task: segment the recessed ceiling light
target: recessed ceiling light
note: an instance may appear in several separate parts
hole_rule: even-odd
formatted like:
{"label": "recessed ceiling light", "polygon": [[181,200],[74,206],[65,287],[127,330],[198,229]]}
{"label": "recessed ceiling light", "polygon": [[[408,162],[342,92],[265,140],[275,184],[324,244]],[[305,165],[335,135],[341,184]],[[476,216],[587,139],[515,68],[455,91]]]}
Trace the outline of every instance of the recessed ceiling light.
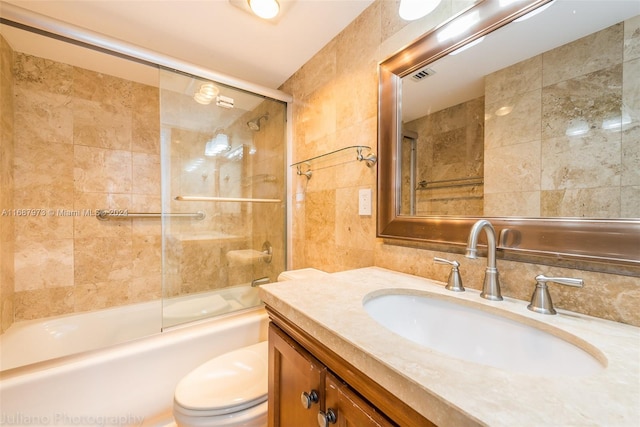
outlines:
{"label": "recessed ceiling light", "polygon": [[250,7],[254,14],[264,19],[271,19],[278,15],[280,8],[279,4],[277,0],[247,0]]}

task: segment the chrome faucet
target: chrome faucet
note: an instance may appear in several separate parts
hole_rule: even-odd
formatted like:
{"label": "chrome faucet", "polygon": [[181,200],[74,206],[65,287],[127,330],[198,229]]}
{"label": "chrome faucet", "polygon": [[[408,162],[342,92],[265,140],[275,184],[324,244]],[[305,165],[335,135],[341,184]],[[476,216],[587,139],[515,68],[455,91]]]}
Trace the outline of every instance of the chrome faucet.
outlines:
{"label": "chrome faucet", "polygon": [[496,236],[495,229],[488,220],[478,220],[472,227],[470,232],[465,257],[472,259],[477,259],[477,244],[479,235],[482,230],[485,230],[487,237],[487,267],[486,267],[482,291],[480,295],[483,298],[495,301],[499,301],[503,300],[501,294],[499,276],[496,264]]}

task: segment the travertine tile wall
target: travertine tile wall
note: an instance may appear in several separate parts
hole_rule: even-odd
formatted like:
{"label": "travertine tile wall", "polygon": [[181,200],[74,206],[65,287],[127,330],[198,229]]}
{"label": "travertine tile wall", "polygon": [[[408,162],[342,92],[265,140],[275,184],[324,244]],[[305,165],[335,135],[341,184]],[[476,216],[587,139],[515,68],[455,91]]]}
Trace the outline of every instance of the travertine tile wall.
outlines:
{"label": "travertine tile wall", "polygon": [[[640,147],[637,142],[640,137],[640,126],[637,115],[640,86],[638,37],[639,19],[634,18],[489,75],[486,79],[486,126],[485,149],[486,166],[485,177],[485,214],[492,216],[549,216],[570,217],[577,216],[603,218],[637,217],[640,204]],[[513,109],[509,114],[500,116],[493,113],[504,107]]]}
{"label": "travertine tile wall", "polygon": [[161,289],[161,248],[160,221],[151,219],[98,221],[95,216],[96,209],[125,209],[144,212],[160,211],[159,105],[157,88],[152,87],[41,58],[16,53],[14,59],[15,116],[14,209],[41,209],[41,215],[15,217],[15,292],[14,315],[16,321],[107,307],[159,297]]}
{"label": "travertine tile wall", "polygon": [[14,146],[14,131],[13,116],[14,112],[13,95],[13,50],[0,34],[0,120],[0,211],[0,256],[0,333],[5,331],[13,322],[14,298],[14,267],[13,263],[14,253],[14,218],[12,214],[14,206],[13,197],[13,174]]}
{"label": "travertine tile wall", "polygon": [[[416,205],[415,215],[460,215],[483,216],[483,209],[484,131],[484,96],[475,99],[441,110],[404,124],[404,129],[415,132],[418,136],[416,143]],[[411,190],[403,181],[402,194],[402,213],[410,213],[406,207]],[[410,163],[403,159],[402,171],[411,171]]]}
{"label": "travertine tile wall", "polygon": [[[293,159],[297,161],[356,143],[376,147],[377,118],[377,63],[459,10],[465,4],[445,0],[433,15],[408,25],[397,17],[397,1],[378,0],[289,79],[281,88],[294,96],[293,109],[294,120]],[[350,159],[340,158],[316,170],[310,180],[292,174],[293,250],[291,268],[313,267],[332,272],[374,265],[445,281],[448,274],[447,267],[432,263],[435,255],[459,260],[465,286],[480,289],[486,259],[470,260],[459,254],[444,253],[418,247],[391,244],[375,238],[375,214],[369,217],[358,216],[357,192],[361,188],[376,188],[376,171]],[[585,278],[585,288],[553,287],[554,303],[558,307],[640,326],[640,278],[499,260],[505,295],[525,300],[530,297],[536,274],[541,273]],[[637,38],[640,32],[628,29],[629,34]],[[636,47],[628,46],[626,50],[637,51]],[[630,96],[637,101],[637,93]],[[638,115],[637,109],[630,114]],[[634,71],[630,76],[639,75]]]}

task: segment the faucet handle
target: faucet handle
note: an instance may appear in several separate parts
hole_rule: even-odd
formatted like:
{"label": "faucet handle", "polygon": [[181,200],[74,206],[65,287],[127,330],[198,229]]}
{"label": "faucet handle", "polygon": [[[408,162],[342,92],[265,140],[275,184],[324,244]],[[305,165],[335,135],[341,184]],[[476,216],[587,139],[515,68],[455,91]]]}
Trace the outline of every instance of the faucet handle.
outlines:
{"label": "faucet handle", "polygon": [[531,302],[527,307],[529,310],[543,314],[549,314],[553,315],[557,313],[553,306],[550,293],[548,289],[547,282],[551,282],[574,287],[582,287],[584,283],[583,279],[556,277],[547,277],[543,275],[538,275],[536,278],[536,286],[532,295]]}
{"label": "faucet handle", "polygon": [[465,287],[464,289],[459,269],[460,263],[456,261],[452,261],[444,259],[445,258],[434,257],[434,262],[441,264],[447,264],[452,266],[451,272],[448,277],[448,281],[445,289],[456,292],[465,292]]}

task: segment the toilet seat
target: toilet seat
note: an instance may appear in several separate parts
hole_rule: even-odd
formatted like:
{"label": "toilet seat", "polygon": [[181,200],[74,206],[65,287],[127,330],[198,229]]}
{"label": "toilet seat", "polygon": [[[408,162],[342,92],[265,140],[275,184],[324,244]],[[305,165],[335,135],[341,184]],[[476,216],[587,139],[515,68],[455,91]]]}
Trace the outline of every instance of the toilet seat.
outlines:
{"label": "toilet seat", "polygon": [[174,396],[174,412],[176,419],[183,416],[194,418],[214,417],[224,419],[228,418],[234,422],[241,421],[240,418],[246,416],[250,420],[263,414],[266,418],[266,412],[268,384],[268,343],[265,341],[260,343],[238,349],[214,358],[196,368],[184,377],[177,385]]}

